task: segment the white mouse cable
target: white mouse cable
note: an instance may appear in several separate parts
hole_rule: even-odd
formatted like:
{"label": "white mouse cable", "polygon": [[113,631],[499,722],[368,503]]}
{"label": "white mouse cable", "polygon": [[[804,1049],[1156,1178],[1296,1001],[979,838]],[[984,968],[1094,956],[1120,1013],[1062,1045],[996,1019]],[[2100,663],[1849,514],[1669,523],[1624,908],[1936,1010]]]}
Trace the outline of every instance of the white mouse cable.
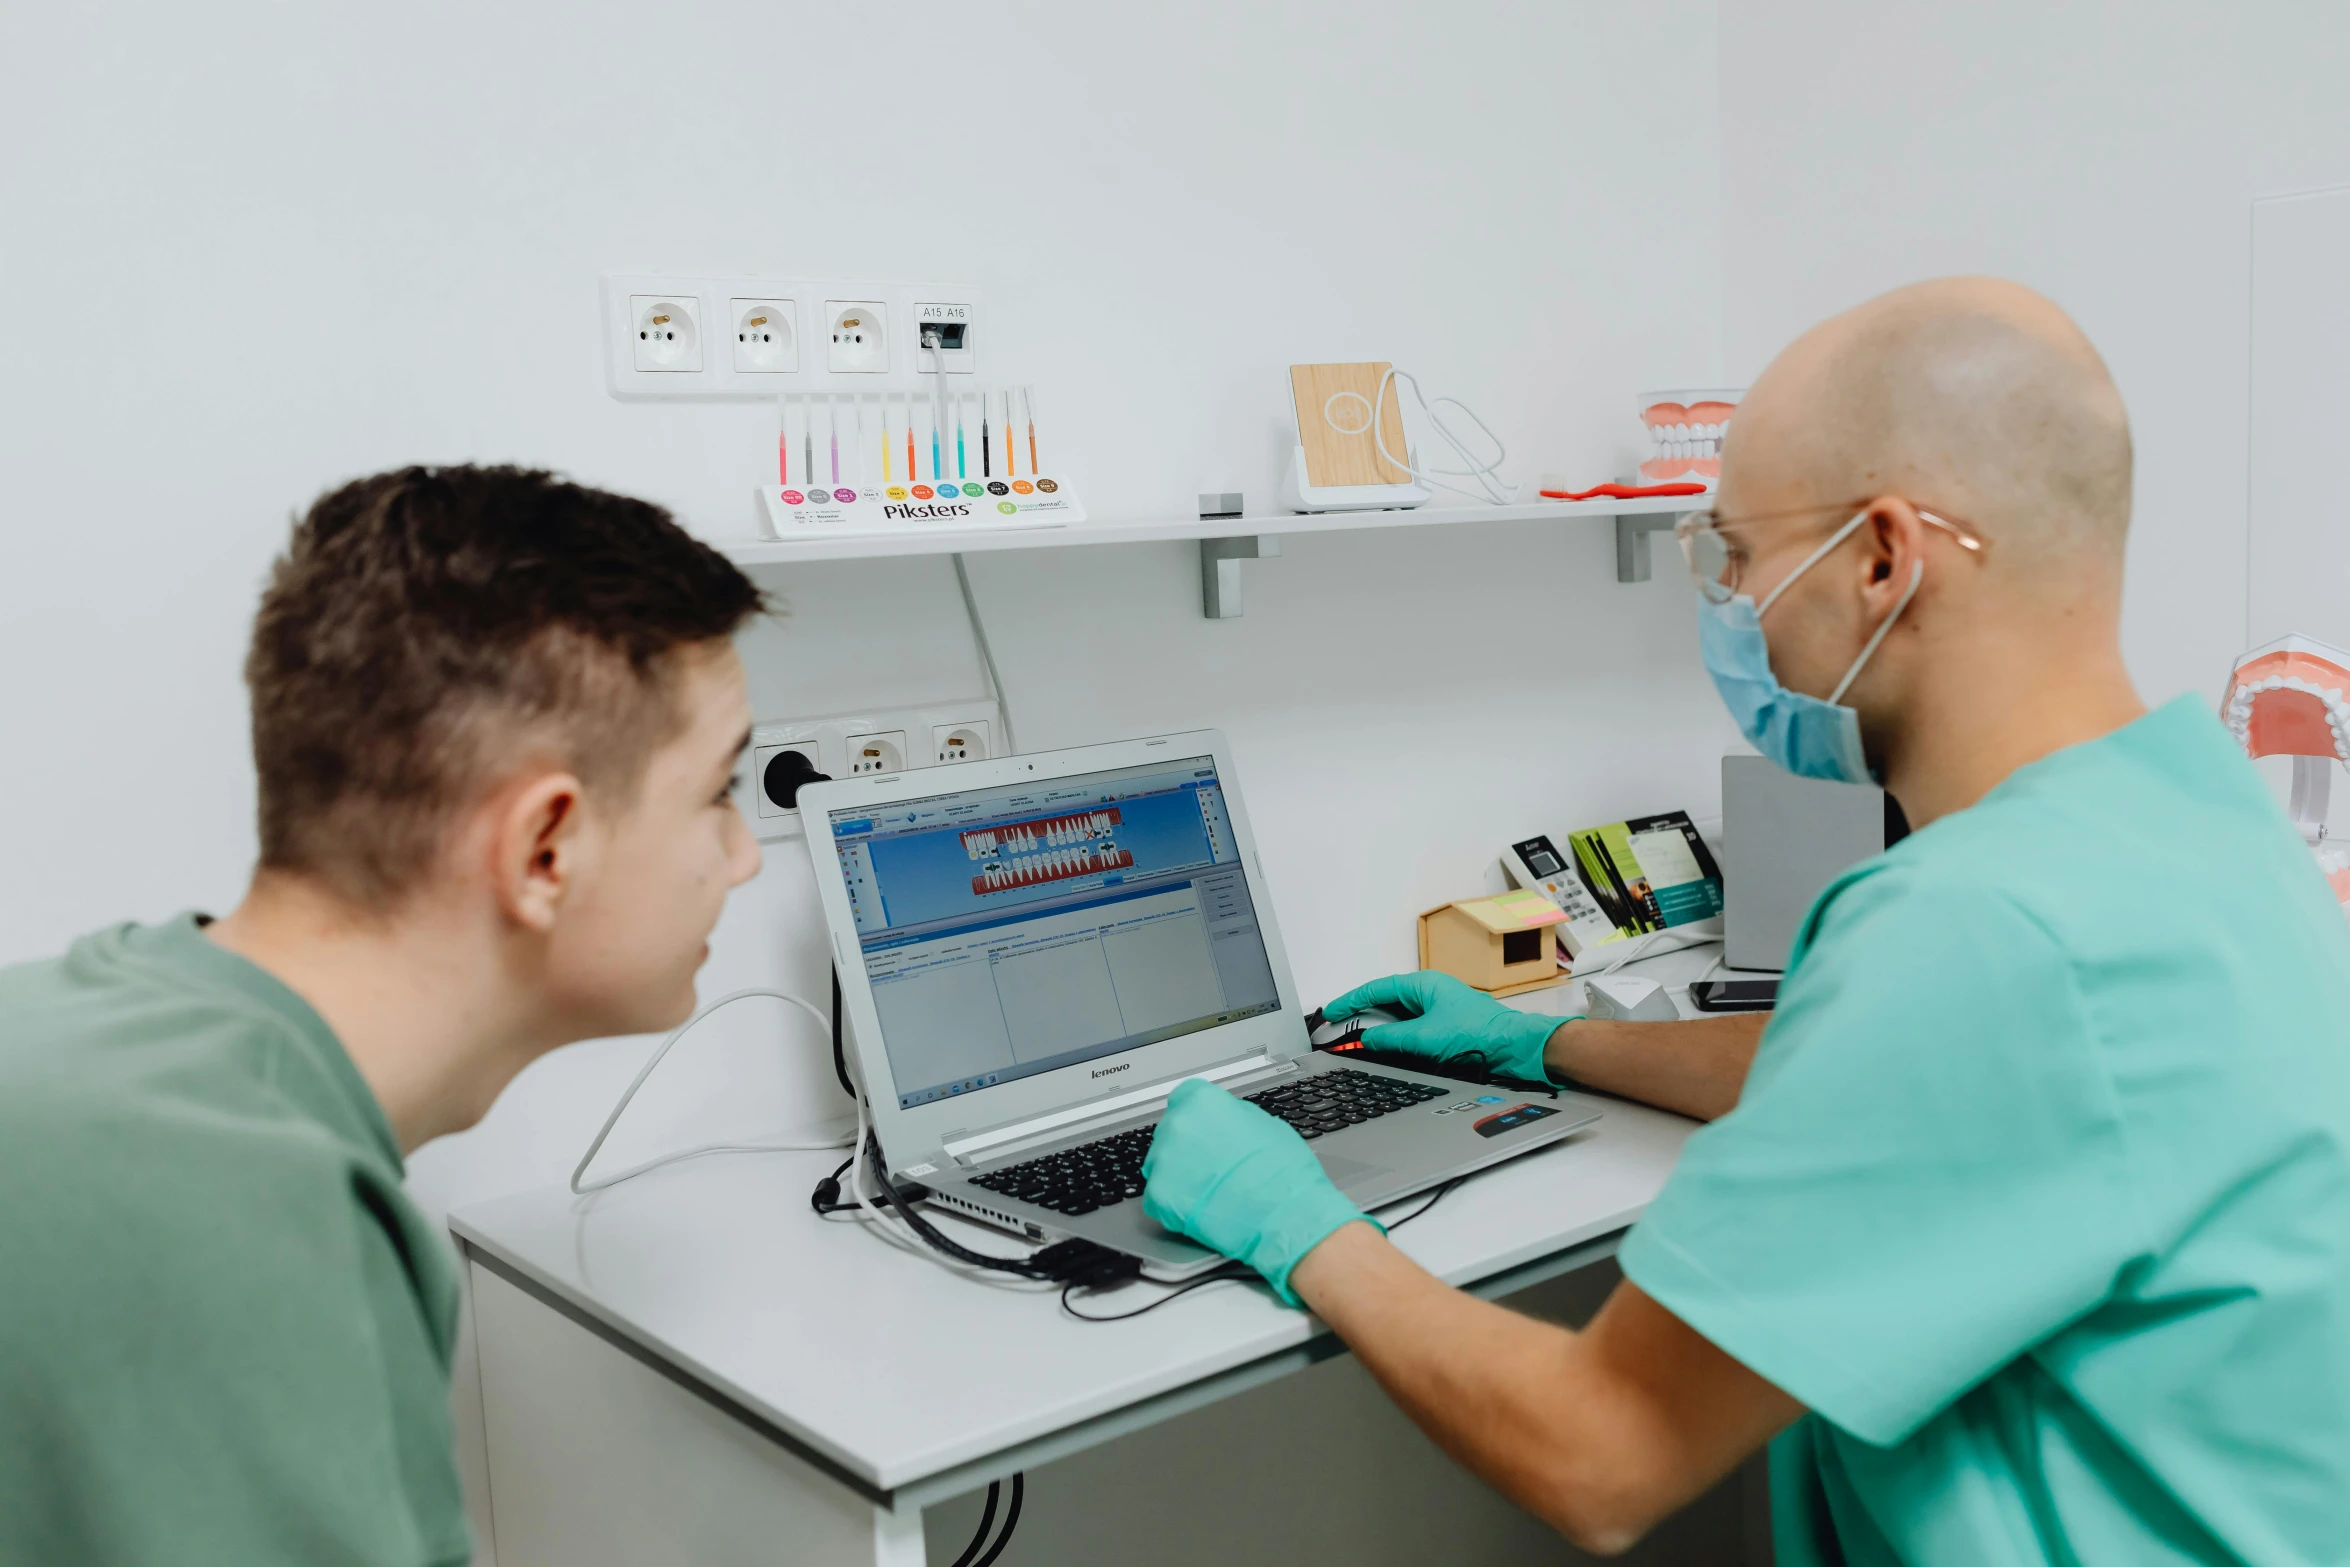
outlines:
{"label": "white mouse cable", "polygon": [[[703,1145],[667,1154],[617,1174],[589,1182],[583,1176],[640,1088],[679,1040],[715,1012],[735,1002],[752,997],[769,997],[799,1007],[829,1031],[831,1021],[813,1005],[795,995],[762,987],[751,987],[728,993],[698,1011],[663,1040],[620,1097],[572,1173],[569,1190],[580,1195],[606,1189],[662,1166],[707,1154],[726,1152],[826,1151],[852,1145],[836,1134],[823,1139]],[[860,1099],[860,1133],[863,1123]]]}

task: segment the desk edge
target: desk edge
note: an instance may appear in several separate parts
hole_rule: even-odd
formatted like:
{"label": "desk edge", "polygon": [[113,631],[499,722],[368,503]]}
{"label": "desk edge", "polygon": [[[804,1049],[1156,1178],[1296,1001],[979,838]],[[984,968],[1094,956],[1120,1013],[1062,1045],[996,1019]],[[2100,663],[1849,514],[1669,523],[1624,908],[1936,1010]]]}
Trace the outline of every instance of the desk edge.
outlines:
{"label": "desk edge", "polygon": [[[695,1365],[655,1349],[452,1226],[463,1257],[801,1460],[880,1508],[920,1507],[959,1494],[997,1477],[1088,1448],[1129,1430],[1161,1421],[1268,1380],[1350,1352],[1343,1340],[1315,1318],[1305,1338],[1050,1430],[1020,1439],[993,1453],[965,1459],[888,1486],[859,1471],[721,1385]],[[1455,1285],[1487,1299],[1496,1299],[1614,1255],[1638,1214],[1552,1249],[1523,1254],[1493,1271]]]}
{"label": "desk edge", "polygon": [[684,1390],[707,1403],[875,1505],[886,1509],[897,1506],[897,1488],[880,1486],[695,1371],[647,1345],[460,1233],[456,1238],[467,1262],[480,1267]]}

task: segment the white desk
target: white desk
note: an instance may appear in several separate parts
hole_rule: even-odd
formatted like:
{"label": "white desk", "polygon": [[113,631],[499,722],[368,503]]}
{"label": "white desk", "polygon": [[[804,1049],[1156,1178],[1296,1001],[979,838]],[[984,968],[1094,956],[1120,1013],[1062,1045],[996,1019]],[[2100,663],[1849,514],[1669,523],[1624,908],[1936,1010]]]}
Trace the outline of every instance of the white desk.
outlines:
{"label": "white desk", "polygon": [[[1283,1307],[1258,1285],[1213,1286],[1130,1322],[1073,1321],[1042,1286],[979,1283],[892,1248],[852,1222],[817,1219],[807,1193],[836,1155],[717,1156],[670,1167],[585,1199],[558,1188],[473,1205],[450,1220],[467,1251],[483,1383],[499,1567],[688,1557],[687,1538],[711,1560],[792,1539],[784,1559],[916,1566],[924,1561],[921,1507],[1169,1418],[1345,1352],[1315,1318]],[[1440,1277],[1494,1297],[1607,1257],[1662,1185],[1694,1123],[1636,1105],[1612,1103],[1604,1119],[1576,1137],[1472,1178],[1395,1236],[1399,1246]],[[1084,1303],[1102,1313],[1150,1301],[1160,1287],[1142,1283]],[[1564,992],[1526,997],[1530,1010],[1558,1010]],[[723,1513],[719,1539],[693,1531]]]}

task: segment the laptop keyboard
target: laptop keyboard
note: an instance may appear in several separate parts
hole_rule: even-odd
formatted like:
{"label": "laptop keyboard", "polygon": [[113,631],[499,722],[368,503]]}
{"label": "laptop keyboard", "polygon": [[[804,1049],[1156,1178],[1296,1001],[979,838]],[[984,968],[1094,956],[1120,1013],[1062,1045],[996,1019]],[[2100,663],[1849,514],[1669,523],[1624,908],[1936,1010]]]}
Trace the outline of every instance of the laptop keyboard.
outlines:
{"label": "laptop keyboard", "polygon": [[1347,1068],[1281,1084],[1246,1098],[1289,1124],[1308,1140],[1434,1099],[1447,1097],[1454,1090],[1396,1079]]}
{"label": "laptop keyboard", "polygon": [[[1144,1126],[974,1177],[973,1185],[1069,1216],[1079,1216],[1142,1195],[1142,1167],[1155,1127]],[[1342,1068],[1242,1096],[1290,1125],[1309,1140],[1447,1095],[1451,1090]]]}

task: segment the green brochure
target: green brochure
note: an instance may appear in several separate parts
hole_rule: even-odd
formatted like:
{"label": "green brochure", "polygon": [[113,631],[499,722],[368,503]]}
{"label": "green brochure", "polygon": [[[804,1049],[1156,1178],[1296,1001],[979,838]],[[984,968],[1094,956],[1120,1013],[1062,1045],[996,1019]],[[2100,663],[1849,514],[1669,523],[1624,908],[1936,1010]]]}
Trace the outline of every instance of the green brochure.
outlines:
{"label": "green brochure", "polygon": [[1626,936],[1675,927],[1719,916],[1724,908],[1721,871],[1686,812],[1676,811],[1573,832],[1568,837],[1580,879],[1605,916],[1613,921],[1619,933]]}

